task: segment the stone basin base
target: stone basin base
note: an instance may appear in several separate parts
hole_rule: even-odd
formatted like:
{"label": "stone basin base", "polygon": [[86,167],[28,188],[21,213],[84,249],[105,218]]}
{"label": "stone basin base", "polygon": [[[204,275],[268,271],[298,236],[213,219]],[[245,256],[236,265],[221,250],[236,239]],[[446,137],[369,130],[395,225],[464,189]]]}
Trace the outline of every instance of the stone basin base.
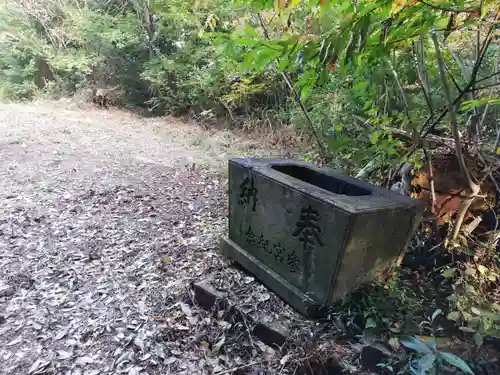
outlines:
{"label": "stone basin base", "polygon": [[322,316],[326,311],[326,307],[320,305],[316,303],[309,297],[282,277],[261,261],[244,250],[238,245],[226,237],[222,237],[220,245],[220,250],[226,257],[235,261],[253,275],[260,281],[279,296],[286,302],[296,309],[302,314],[310,318],[317,318]]}

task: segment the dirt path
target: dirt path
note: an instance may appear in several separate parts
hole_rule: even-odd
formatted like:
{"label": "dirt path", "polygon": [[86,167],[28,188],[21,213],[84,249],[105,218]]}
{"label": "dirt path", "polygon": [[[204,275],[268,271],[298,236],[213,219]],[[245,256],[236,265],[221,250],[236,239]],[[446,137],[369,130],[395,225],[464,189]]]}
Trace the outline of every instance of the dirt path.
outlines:
{"label": "dirt path", "polygon": [[238,364],[237,355],[208,358],[199,336],[200,332],[214,332],[211,321],[182,302],[189,288],[189,282],[211,269],[226,267],[217,252],[218,238],[225,226],[225,180],[218,171],[230,155],[253,153],[258,144],[224,132],[210,134],[195,127],[166,119],[143,119],[124,112],[71,110],[44,105],[0,104],[0,285],[0,374],[165,374],[169,373],[190,374],[218,373]]}

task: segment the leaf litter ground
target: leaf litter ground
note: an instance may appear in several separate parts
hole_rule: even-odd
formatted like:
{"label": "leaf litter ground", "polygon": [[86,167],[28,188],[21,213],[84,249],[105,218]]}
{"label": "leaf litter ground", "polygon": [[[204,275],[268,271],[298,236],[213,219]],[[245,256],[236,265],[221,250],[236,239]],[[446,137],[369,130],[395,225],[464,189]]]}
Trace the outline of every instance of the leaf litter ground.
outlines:
{"label": "leaf litter ground", "polygon": [[[272,317],[283,313],[301,323],[301,318],[252,278],[230,266],[218,252],[219,239],[226,229],[226,181],[222,172],[229,155],[255,155],[260,143],[222,131],[210,134],[192,126],[169,119],[143,119],[125,112],[70,109],[58,103],[0,105],[0,269],[0,374],[66,374],[71,375],[124,374],[224,374],[240,368],[262,373],[272,367],[287,373],[288,364],[307,353],[298,349],[287,354],[267,346],[250,335],[249,326],[231,324],[199,308],[193,303],[190,283],[209,275],[249,312],[258,311]],[[294,332],[310,340],[312,324],[303,321]]]}

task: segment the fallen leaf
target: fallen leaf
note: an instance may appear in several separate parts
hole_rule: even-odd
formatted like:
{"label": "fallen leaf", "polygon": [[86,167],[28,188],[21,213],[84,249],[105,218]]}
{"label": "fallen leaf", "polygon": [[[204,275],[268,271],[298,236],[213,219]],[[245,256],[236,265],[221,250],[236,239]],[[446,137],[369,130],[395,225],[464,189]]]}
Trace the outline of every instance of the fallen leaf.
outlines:
{"label": "fallen leaf", "polygon": [[144,301],[139,301],[138,305],[139,309],[139,311],[142,315],[143,313],[144,315],[146,308]]}
{"label": "fallen leaf", "polygon": [[134,342],[135,345],[141,349],[141,351],[144,351],[145,349],[144,341],[138,337],[136,337],[133,342]]}
{"label": "fallen leaf", "polygon": [[65,328],[65,329],[60,330],[56,335],[54,338],[55,340],[59,340],[65,337],[69,331],[69,328]]}
{"label": "fallen leaf", "polygon": [[170,357],[164,360],[164,365],[170,365],[174,363],[178,360],[176,357]]}
{"label": "fallen leaf", "polygon": [[66,359],[71,358],[73,355],[73,353],[67,351],[61,350],[57,352],[58,354],[58,358],[63,359],[63,360]]}
{"label": "fallen leaf", "polygon": [[280,363],[282,367],[283,366],[289,361],[291,356],[293,355],[289,354],[286,354],[288,355],[282,356],[284,357],[280,359]]}
{"label": "fallen leaf", "polygon": [[130,362],[132,358],[132,357],[131,353],[127,352],[124,352],[116,361],[116,366],[117,366],[123,363]]}
{"label": "fallen leaf", "polygon": [[139,375],[140,373],[143,369],[143,367],[138,366],[134,366],[130,368],[128,372],[129,375]]}
{"label": "fallen leaf", "polygon": [[270,299],[270,297],[269,293],[264,293],[260,295],[258,299],[260,302],[264,302]]}
{"label": "fallen leaf", "polygon": [[19,336],[17,337],[13,340],[6,344],[6,346],[11,347],[9,346],[13,346],[22,342],[22,338],[23,337]]}
{"label": "fallen leaf", "polygon": [[190,307],[186,304],[184,303],[180,303],[180,306],[183,313],[187,316],[191,317],[192,315],[192,311]]}
{"label": "fallen leaf", "polygon": [[225,343],[226,337],[223,335],[221,339],[213,346],[212,351],[214,353],[218,353],[220,350],[223,344]]}
{"label": "fallen leaf", "polygon": [[396,351],[399,350],[400,346],[400,343],[398,339],[394,337],[392,337],[388,340],[388,344]]}
{"label": "fallen leaf", "polygon": [[50,363],[50,361],[45,361],[38,359],[30,366],[30,367],[28,371],[29,374],[31,374],[42,370],[46,368]]}
{"label": "fallen leaf", "polygon": [[95,362],[94,359],[88,356],[83,356],[76,359],[75,364],[82,367],[86,365],[87,364],[91,364]]}

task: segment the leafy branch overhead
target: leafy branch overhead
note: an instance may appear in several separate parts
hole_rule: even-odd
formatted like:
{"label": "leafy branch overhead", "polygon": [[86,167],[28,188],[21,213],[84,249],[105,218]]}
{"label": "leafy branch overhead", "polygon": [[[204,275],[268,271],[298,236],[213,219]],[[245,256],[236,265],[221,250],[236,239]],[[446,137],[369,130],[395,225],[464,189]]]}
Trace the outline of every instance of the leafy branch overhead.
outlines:
{"label": "leafy branch overhead", "polygon": [[[292,11],[301,16],[305,12],[306,28],[287,28],[287,32],[278,34],[271,40],[266,40],[258,30],[247,25],[244,29],[235,31],[227,42],[229,49],[239,45],[246,49],[246,67],[262,70],[275,59],[279,58],[278,71],[311,71],[298,85],[307,92],[318,82],[323,84],[328,78],[328,73],[336,64],[345,69],[350,65],[358,66],[362,64],[380,64],[380,60],[394,52],[409,51],[412,43],[435,28],[447,33],[447,37],[455,30],[476,24],[479,6],[461,11],[457,8],[437,8],[429,3],[421,1],[339,1],[278,1],[275,9],[270,2],[253,1],[253,4],[269,14],[275,12],[279,15],[271,17],[274,25],[283,22]],[[494,1],[483,2],[482,11],[493,9]],[[316,28],[306,26],[312,23],[311,19],[315,19]],[[454,16],[457,12],[465,16]]]}

